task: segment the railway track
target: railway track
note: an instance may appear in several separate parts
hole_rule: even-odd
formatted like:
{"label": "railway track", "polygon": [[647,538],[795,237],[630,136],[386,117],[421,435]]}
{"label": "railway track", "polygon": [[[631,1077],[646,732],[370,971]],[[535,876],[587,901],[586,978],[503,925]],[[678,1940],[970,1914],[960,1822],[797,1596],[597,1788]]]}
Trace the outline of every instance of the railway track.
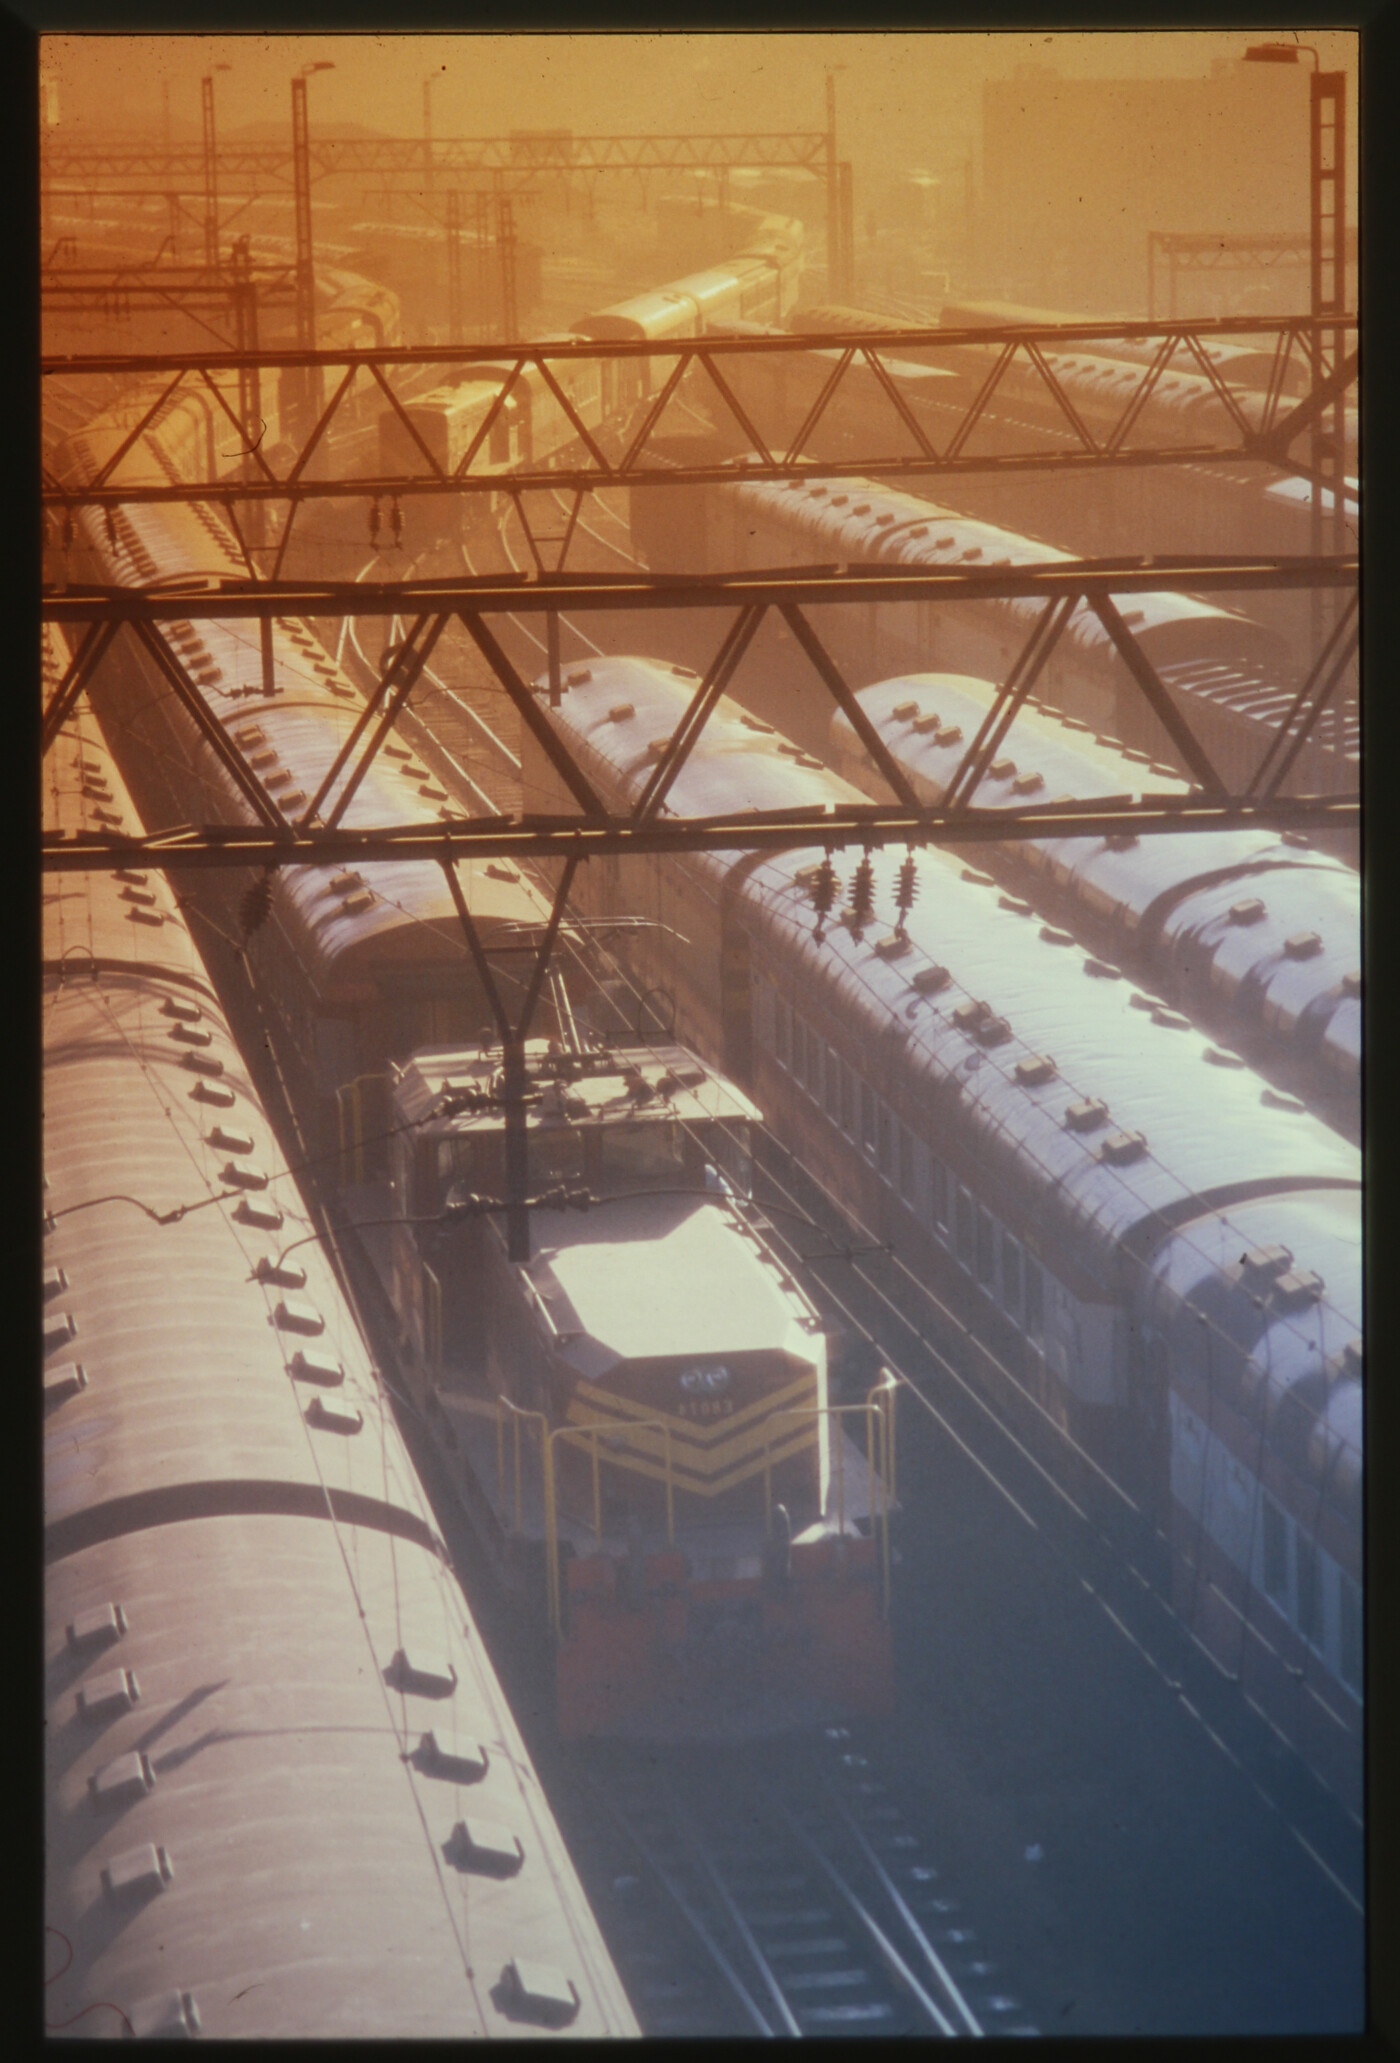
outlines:
{"label": "railway track", "polygon": [[833,1725],[814,1737],[726,1749],[720,1780],[712,1751],[595,1747],[576,1755],[577,1797],[589,1824],[572,1851],[586,1861],[590,1893],[645,2033],[656,2036],[742,2035],[773,2038],[1037,2034],[1021,2000],[1010,1991],[939,1867],[934,1844],[880,1770],[878,1748],[859,1730]]}

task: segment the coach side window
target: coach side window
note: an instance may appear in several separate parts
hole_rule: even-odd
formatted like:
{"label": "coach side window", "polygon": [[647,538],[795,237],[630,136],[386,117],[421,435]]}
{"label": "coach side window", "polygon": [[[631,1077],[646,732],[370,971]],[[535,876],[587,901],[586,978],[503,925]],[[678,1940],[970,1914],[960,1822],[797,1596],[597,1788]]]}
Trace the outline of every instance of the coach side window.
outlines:
{"label": "coach side window", "polygon": [[1296,1541],[1297,1615],[1298,1632],[1312,1645],[1320,1647],[1322,1640],[1322,1569],[1316,1543],[1313,1537],[1299,1530]]}
{"label": "coach side window", "polygon": [[977,1275],[980,1285],[988,1291],[994,1293],[995,1287],[995,1221],[985,1209],[979,1207],[977,1217]]}
{"label": "coach side window", "polygon": [[841,1115],[843,1063],[834,1049],[827,1047],[826,1053],[825,1107],[828,1118],[835,1124],[839,1125]]}
{"label": "coach side window", "polygon": [[1044,1326],[1043,1295],[1043,1277],[1039,1264],[1029,1256],[1025,1258],[1025,1330],[1031,1336],[1037,1338],[1042,1337]]}
{"label": "coach side window", "polygon": [[1002,1303],[1008,1314],[1019,1327],[1022,1321],[1022,1251],[1017,1241],[1004,1230],[1001,1241],[1002,1261]]}
{"label": "coach side window", "polygon": [[876,1100],[873,1089],[863,1080],[859,1080],[859,1089],[861,1112],[861,1145],[866,1156],[871,1159],[875,1158]]}
{"label": "coach side window", "polygon": [[779,1065],[786,1070],[790,1070],[792,1057],[792,1016],[788,1005],[779,998],[775,998],[775,1056]]}
{"label": "coach side window", "polygon": [[967,1191],[959,1187],[956,1196],[956,1247],[958,1260],[971,1272],[975,1257],[975,1221],[976,1209],[973,1199]]}
{"label": "coach side window", "polygon": [[877,1106],[878,1144],[878,1170],[883,1180],[892,1185],[896,1179],[897,1123],[887,1106],[881,1101]]}
{"label": "coach side window", "polygon": [[950,1222],[949,1179],[945,1166],[937,1157],[929,1154],[929,1192],[928,1215],[931,1221],[941,1229],[946,1230]]}
{"label": "coach side window", "polygon": [[792,1071],[796,1080],[805,1087],[807,1072],[807,1030],[804,1020],[794,1012],[793,1019],[793,1058]]}
{"label": "coach side window", "polygon": [[899,1161],[899,1191],[904,1202],[913,1208],[916,1197],[915,1147],[913,1137],[902,1124],[898,1131]]}
{"label": "coach side window", "polygon": [[1266,1494],[1263,1501],[1263,1586],[1267,1596],[1286,1611],[1288,1591],[1288,1550],[1287,1521],[1283,1512]]}

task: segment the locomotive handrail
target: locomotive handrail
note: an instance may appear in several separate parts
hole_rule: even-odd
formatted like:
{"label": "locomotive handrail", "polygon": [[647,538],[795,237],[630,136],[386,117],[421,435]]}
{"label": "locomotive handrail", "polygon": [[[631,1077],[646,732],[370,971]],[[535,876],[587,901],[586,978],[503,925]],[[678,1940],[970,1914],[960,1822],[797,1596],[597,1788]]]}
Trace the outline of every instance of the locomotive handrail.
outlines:
{"label": "locomotive handrail", "polygon": [[[882,1582],[882,1616],[888,1617],[890,1601],[890,1575],[889,1514],[895,1500],[894,1394],[898,1386],[892,1372],[885,1367],[862,1403],[783,1407],[772,1413],[765,1428],[764,1459],[765,1523],[771,1530],[772,1514],[771,1464],[772,1427],[779,1418],[828,1418],[861,1413],[866,1421],[867,1461],[872,1479],[879,1484],[876,1517],[880,1529]],[[844,1445],[837,1440],[837,1513],[839,1534],[844,1540]]]}

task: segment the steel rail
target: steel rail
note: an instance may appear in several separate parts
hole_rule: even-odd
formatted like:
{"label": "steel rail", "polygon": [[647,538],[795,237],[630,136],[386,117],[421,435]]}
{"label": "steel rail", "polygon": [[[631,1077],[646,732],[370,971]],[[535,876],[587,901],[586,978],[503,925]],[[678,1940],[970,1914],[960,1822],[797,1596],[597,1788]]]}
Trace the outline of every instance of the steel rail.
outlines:
{"label": "steel rail", "polygon": [[982,2036],[986,2032],[968,2005],[962,1992],[870,1843],[866,1835],[844,1802],[828,1783],[826,1787],[826,1801],[839,1818],[939,1982],[971,2035]]}
{"label": "steel rail", "polygon": [[953,2037],[957,2030],[911,1969],[859,1896],[801,1827],[788,1809],[776,1801],[771,1810],[815,1864],[840,1899],[865,1932],[893,1981],[909,1996],[942,2036]]}
{"label": "steel rail", "polygon": [[742,1942],[778,2013],[785,2033],[791,2037],[802,2038],[803,2031],[767,1958],[723,1879],[709,1846],[691,1816],[673,1793],[666,1800],[672,1816],[686,1837],[727,1918]]}
{"label": "steel rail", "polygon": [[703,1918],[686,1895],[679,1882],[600,1783],[585,1772],[585,1780],[603,1807],[632,1845],[678,1910],[740,2004],[756,2033],[765,2038],[773,2038],[777,2031],[765,2017]]}

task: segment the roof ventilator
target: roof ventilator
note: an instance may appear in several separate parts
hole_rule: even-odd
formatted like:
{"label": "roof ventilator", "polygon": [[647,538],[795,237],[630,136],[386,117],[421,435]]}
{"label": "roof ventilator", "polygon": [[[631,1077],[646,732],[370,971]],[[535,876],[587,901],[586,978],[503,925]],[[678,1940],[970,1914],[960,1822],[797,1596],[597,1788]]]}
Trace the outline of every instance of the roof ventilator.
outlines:
{"label": "roof ventilator", "polygon": [[1303,1100],[1267,1086],[1261,1093],[1260,1102],[1267,1107],[1295,1114],[1304,1113],[1307,1107]]}
{"label": "roof ventilator", "polygon": [[520,1870],[524,1859],[523,1846],[514,1832],[498,1823],[473,1819],[463,1819],[454,1826],[451,1838],[452,1858],[458,1868],[496,1877],[514,1876]]}
{"label": "roof ventilator", "polygon": [[362,1429],[364,1420],[360,1407],[349,1397],[332,1398],[318,1392],[313,1397],[306,1413],[307,1419],[314,1425],[323,1429],[352,1434]]}
{"label": "roof ventilator", "polygon": [[307,1301],[292,1297],[280,1299],[274,1311],[274,1322],[279,1329],[316,1336],[324,1331],[325,1321],[317,1309]]}
{"label": "roof ventilator", "polygon": [[89,1720],[104,1721],[132,1708],[140,1699],[140,1689],[134,1672],[128,1669],[119,1669],[94,1678],[79,1688],[76,1695],[76,1708],[79,1715]]}
{"label": "roof ventilator", "polygon": [[258,1258],[254,1271],[255,1279],[261,1283],[296,1289],[304,1287],[307,1279],[305,1268],[296,1263],[278,1260],[271,1256],[263,1255]]}
{"label": "roof ventilator", "polygon": [[634,704],[627,702],[620,702],[610,707],[607,713],[608,722],[621,723],[634,719],[636,713]]}
{"label": "roof ventilator", "polygon": [[1230,923],[1237,926],[1247,926],[1259,922],[1265,915],[1265,905],[1259,897],[1242,899],[1231,905],[1228,915]]}
{"label": "roof ventilator", "polygon": [[221,1171],[221,1179],[225,1185],[246,1190],[262,1190],[268,1187],[269,1178],[265,1172],[251,1165],[241,1166],[234,1160],[228,1160]]}
{"label": "roof ventilator", "polygon": [[921,995],[929,995],[937,993],[948,985],[950,978],[949,969],[939,965],[932,965],[911,975],[911,987]]}
{"label": "roof ventilator", "polygon": [[444,1656],[426,1654],[414,1649],[400,1648],[395,1653],[384,1678],[391,1686],[403,1692],[433,1697],[450,1696],[455,1689],[458,1681],[456,1670],[450,1659]]}
{"label": "roof ventilator", "polygon": [[1287,957],[1294,960],[1305,960],[1316,956],[1323,951],[1323,940],[1316,931],[1304,931],[1292,934],[1284,941],[1284,952]]}
{"label": "roof ventilator", "polygon": [[1143,1158],[1147,1152],[1146,1136],[1139,1131],[1124,1130],[1111,1133],[1102,1143],[1099,1157],[1105,1162],[1112,1165],[1126,1165]]}
{"label": "roof ventilator", "polygon": [[1014,1071],[1017,1081],[1024,1086],[1038,1086],[1053,1080],[1058,1072],[1055,1061],[1049,1055],[1027,1055],[1016,1062]]}
{"label": "roof ventilator", "polygon": [[344,1369],[340,1361],[327,1354],[299,1348],[291,1357],[289,1370],[293,1377],[328,1387],[337,1387],[344,1383]]}
{"label": "roof ventilator", "polygon": [[55,1405],[66,1401],[88,1386],[88,1377],[82,1364],[71,1363],[62,1365],[44,1376],[44,1403]]}
{"label": "roof ventilator", "polygon": [[94,1773],[89,1779],[89,1791],[97,1807],[112,1807],[124,1805],[134,1799],[149,1794],[155,1787],[155,1775],[148,1757],[142,1752],[133,1752],[119,1757]]}
{"label": "roof ventilator", "polygon": [[476,1783],[484,1778],[489,1767],[489,1757],[486,1748],[473,1738],[451,1731],[426,1730],[422,1735],[413,1761],[422,1773],[454,1783]]}
{"label": "roof ventilator", "polygon": [[1068,1129],[1078,1132],[1087,1132],[1102,1126],[1107,1120],[1107,1106],[1101,1099],[1088,1098],[1077,1102],[1068,1107],[1065,1114],[1065,1124]]}
{"label": "roof ventilator", "polygon": [[239,1199],[233,1214],[237,1220],[260,1229],[277,1230],[283,1223],[283,1212],[269,1200],[245,1196]]}
{"label": "roof ventilator", "polygon": [[111,1644],[126,1633],[128,1624],[123,1608],[117,1603],[108,1603],[77,1615],[66,1627],[66,1642],[71,1649],[94,1648]]}
{"label": "roof ventilator", "polygon": [[216,1124],[206,1136],[204,1143],[213,1148],[236,1154],[252,1153],[254,1142],[251,1135],[231,1130]]}
{"label": "roof ventilator", "polygon": [[504,1967],[498,1988],[505,2010],[517,2017],[553,2026],[568,2025],[577,2015],[580,2004],[579,1994],[572,1981],[553,1967],[517,1958]]}

